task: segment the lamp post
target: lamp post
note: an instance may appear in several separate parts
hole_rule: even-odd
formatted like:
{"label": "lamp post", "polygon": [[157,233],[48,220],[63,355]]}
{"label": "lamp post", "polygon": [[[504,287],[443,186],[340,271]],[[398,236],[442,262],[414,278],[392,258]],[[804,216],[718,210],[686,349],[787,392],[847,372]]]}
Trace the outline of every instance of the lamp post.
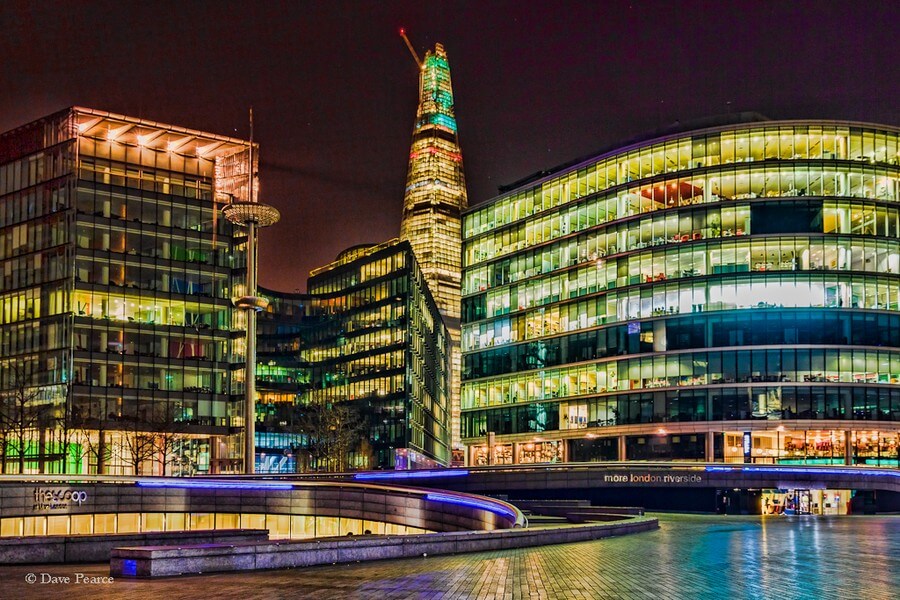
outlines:
{"label": "lamp post", "polygon": [[236,309],[245,311],[247,322],[247,333],[245,355],[246,372],[245,379],[245,411],[244,471],[247,475],[255,472],[255,383],[256,361],[256,335],[257,313],[265,309],[269,301],[257,295],[257,237],[259,228],[271,226],[280,219],[280,213],[274,207],[257,202],[237,201],[223,207],[224,216],[232,223],[247,228],[247,266],[245,295],[232,299]]}

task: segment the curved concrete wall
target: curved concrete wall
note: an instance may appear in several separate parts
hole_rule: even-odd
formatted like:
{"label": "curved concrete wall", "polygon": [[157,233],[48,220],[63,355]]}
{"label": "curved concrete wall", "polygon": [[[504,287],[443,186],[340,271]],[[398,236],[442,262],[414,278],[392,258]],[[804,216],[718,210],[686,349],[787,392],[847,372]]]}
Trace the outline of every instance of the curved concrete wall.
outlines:
{"label": "curved concrete wall", "polygon": [[506,502],[465,493],[418,489],[368,483],[312,481],[286,482],[110,477],[73,476],[1,476],[0,481],[0,518],[125,513],[219,513],[333,517],[374,521],[440,532],[504,529],[523,526],[526,520],[520,510]]}

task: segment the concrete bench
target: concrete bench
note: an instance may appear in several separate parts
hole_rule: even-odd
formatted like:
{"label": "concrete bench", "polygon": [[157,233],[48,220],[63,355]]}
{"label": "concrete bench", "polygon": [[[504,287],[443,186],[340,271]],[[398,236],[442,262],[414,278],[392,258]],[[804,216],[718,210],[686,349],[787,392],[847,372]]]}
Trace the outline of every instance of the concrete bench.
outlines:
{"label": "concrete bench", "polygon": [[123,545],[136,546],[182,545],[223,542],[227,543],[242,542],[260,542],[268,540],[268,529],[220,529],[218,530],[202,530],[136,533],[132,534],[45,536],[13,537],[0,538],[0,564],[38,564],[106,562],[109,558],[112,550]]}

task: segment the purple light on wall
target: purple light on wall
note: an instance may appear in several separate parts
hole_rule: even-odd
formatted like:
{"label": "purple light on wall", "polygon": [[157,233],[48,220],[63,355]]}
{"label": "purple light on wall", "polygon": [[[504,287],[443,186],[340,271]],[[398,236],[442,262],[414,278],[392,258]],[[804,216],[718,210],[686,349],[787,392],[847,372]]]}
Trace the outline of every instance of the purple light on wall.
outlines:
{"label": "purple light on wall", "polygon": [[811,475],[854,475],[900,477],[900,472],[875,470],[868,468],[823,468],[783,467],[732,466],[708,466],[704,468],[708,472],[718,472],[741,471],[760,473],[789,473]]}
{"label": "purple light on wall", "polygon": [[354,479],[361,480],[384,479],[410,479],[433,478],[448,477],[465,476],[469,474],[469,471],[464,469],[446,469],[448,470],[414,471],[403,471],[380,473],[361,473],[354,475]]}
{"label": "purple light on wall", "polygon": [[505,506],[495,502],[469,497],[438,493],[427,493],[426,500],[471,507],[484,510],[513,519],[517,519],[517,514],[512,510]]}
{"label": "purple light on wall", "polygon": [[218,482],[184,481],[137,481],[138,487],[165,488],[200,489],[228,489],[251,490],[288,490],[293,489],[293,485],[286,483],[242,482]]}

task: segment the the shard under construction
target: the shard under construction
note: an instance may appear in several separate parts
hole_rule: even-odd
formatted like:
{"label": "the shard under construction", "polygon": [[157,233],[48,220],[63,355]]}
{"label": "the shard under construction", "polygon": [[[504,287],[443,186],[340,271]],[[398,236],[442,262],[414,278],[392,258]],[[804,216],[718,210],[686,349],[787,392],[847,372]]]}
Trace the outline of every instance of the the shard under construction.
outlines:
{"label": "the shard under construction", "polygon": [[453,447],[459,447],[459,374],[460,369],[459,336],[461,264],[461,211],[468,207],[462,159],[458,138],[449,65],[446,52],[441,44],[436,44],[433,51],[429,50],[422,61],[413,53],[420,67],[419,103],[412,141],[400,236],[409,241],[454,342],[451,357],[451,406]]}

